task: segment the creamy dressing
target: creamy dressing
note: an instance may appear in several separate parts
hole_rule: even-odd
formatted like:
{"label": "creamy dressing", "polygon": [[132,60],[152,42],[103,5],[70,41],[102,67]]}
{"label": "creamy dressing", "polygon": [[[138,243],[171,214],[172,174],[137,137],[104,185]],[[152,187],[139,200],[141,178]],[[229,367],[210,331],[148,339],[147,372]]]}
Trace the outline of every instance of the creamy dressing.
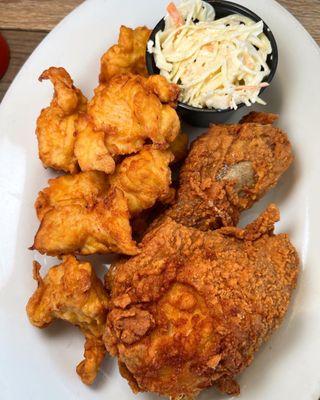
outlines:
{"label": "creamy dressing", "polygon": [[235,14],[216,20],[214,8],[208,3],[198,0],[182,0],[180,5],[176,7],[171,3],[168,8],[170,12],[165,16],[165,29],[156,33],[155,42],[149,41],[148,46],[148,51],[154,54],[155,62],[162,76],[166,77],[169,81],[179,85],[181,91],[179,100],[194,107],[203,108],[225,109],[229,108],[236,109],[239,104],[244,103],[248,106],[256,102],[261,104],[265,104],[259,97],[259,93],[262,87],[269,86],[263,80],[271,73],[266,61],[268,56],[272,51],[270,42],[263,32],[263,21],[256,22],[242,15]]}

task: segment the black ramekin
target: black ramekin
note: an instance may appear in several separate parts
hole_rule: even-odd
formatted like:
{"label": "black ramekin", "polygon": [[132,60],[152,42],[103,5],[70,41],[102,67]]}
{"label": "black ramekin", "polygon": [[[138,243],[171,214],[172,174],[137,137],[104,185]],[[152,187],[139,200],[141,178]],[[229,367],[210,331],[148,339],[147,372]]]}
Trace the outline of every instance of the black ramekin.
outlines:
{"label": "black ramekin", "polygon": [[[278,63],[278,51],[275,39],[271,31],[265,22],[260,17],[250,10],[242,6],[232,2],[221,0],[205,0],[215,8],[216,18],[222,18],[231,14],[241,14],[257,22],[262,20],[264,24],[264,32],[271,44],[272,52],[267,59],[267,64],[270,69],[270,74],[265,78],[263,82],[271,82],[275,74]],[[208,127],[212,123],[222,123],[228,120],[234,113],[245,105],[244,103],[238,105],[238,109],[236,110],[229,108],[224,110],[220,109],[196,108],[185,103],[179,102],[177,108],[177,110],[181,117],[188,123],[194,126]],[[159,70],[156,66],[153,55],[147,52],[146,57],[147,68],[150,75],[159,74]],[[164,30],[165,22],[162,18],[151,33],[150,39],[154,42],[156,33],[160,30]],[[262,87],[260,93],[266,89]]]}

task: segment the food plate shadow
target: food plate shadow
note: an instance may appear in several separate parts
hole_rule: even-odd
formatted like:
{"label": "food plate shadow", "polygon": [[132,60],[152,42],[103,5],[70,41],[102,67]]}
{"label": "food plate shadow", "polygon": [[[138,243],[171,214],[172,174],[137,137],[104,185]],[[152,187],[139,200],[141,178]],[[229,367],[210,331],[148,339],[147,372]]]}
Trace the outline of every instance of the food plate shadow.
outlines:
{"label": "food plate shadow", "polygon": [[117,363],[116,360],[109,355],[107,354],[101,366],[98,374],[94,382],[89,388],[89,389],[93,391],[103,390],[109,382],[109,377],[111,380],[111,377],[113,370],[118,369]]}

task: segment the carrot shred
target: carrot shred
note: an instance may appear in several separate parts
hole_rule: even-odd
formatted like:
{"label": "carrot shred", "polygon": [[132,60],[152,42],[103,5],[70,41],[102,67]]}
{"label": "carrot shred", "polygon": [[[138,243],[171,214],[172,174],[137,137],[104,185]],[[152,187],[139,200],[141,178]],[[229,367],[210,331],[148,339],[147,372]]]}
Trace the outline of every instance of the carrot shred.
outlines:
{"label": "carrot shred", "polygon": [[167,7],[167,11],[171,18],[174,24],[178,27],[183,25],[184,24],[184,20],[182,16],[176,6],[172,1]]}

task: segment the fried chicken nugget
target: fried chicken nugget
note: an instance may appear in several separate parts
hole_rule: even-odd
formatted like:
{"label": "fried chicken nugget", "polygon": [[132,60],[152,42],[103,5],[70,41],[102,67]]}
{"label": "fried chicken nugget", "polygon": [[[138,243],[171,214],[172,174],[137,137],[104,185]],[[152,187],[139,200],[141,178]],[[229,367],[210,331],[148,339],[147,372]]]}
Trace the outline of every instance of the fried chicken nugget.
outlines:
{"label": "fried chicken nugget", "polygon": [[173,161],[174,157],[170,150],[162,150],[154,149],[150,146],[146,146],[137,154],[126,158],[118,165],[114,174],[109,177],[109,181],[111,186],[122,190],[128,202],[129,213],[132,217],[153,206],[157,200],[164,202],[171,200],[173,190],[170,186],[171,182],[171,171],[168,164]]}
{"label": "fried chicken nugget", "polygon": [[202,389],[213,386],[229,394],[239,394],[240,389],[234,378],[252,363],[254,354],[280,324],[286,312],[297,278],[299,261],[296,251],[285,234],[273,235],[274,224],[279,218],[278,209],[272,204],[258,219],[244,229],[231,227],[205,232],[181,225],[168,218],[158,227],[144,237],[140,254],[128,260],[123,260],[113,265],[106,279],[106,284],[111,292],[111,303],[104,336],[106,346],[111,355],[118,356],[121,374],[129,381],[133,391],[150,391],[175,399],[183,397],[194,398]]}
{"label": "fried chicken nugget", "polygon": [[101,65],[100,82],[104,83],[111,79],[113,76],[125,73],[132,73],[147,76],[148,74],[146,66],[146,49],[151,30],[146,27],[139,27],[135,29],[132,29],[125,26],[121,26],[119,35],[118,44],[111,47],[101,58]]}
{"label": "fried chicken nugget", "polygon": [[[291,164],[293,159],[291,146],[286,134],[279,129],[269,124],[251,123],[243,123],[236,125],[213,125],[208,132],[196,139],[191,145],[191,149],[180,174],[180,184],[177,197],[177,202],[167,211],[166,215],[185,225],[203,230],[214,229],[224,226],[232,226],[238,222],[240,212],[249,208],[277,183],[279,179]],[[260,115],[259,120],[269,121],[274,120],[273,115]],[[251,118],[255,118],[251,113]]]}
{"label": "fried chicken nugget", "polygon": [[76,128],[76,136],[74,152],[82,171],[101,171],[110,174],[114,172],[115,168],[115,163],[108,150],[105,143],[105,133],[102,131],[95,131],[92,123],[87,115],[83,114],[78,117]]}
{"label": "fried chicken nugget", "polygon": [[78,113],[86,111],[87,100],[82,94],[80,90],[74,87],[72,79],[65,69],[61,68],[51,67],[42,73],[39,79],[41,81],[49,78],[54,86],[54,96],[50,106],[42,111],[37,121],[37,127],[36,132],[38,140],[39,150],[39,156],[45,167],[49,167],[67,172],[74,173],[78,171],[78,163],[74,154],[75,132],[75,125],[78,117]]}
{"label": "fried chicken nugget", "polygon": [[84,208],[92,208],[96,202],[97,198],[105,196],[110,186],[108,182],[107,177],[104,173],[96,171],[90,171],[72,175],[66,175],[49,180],[49,187],[46,188],[39,192],[35,205],[36,212],[39,219],[41,221],[47,212],[58,207],[78,205]]}
{"label": "fried chicken nugget", "polygon": [[34,278],[38,283],[38,287],[28,302],[27,307],[27,312],[30,322],[35,326],[39,328],[45,328],[56,319],[61,319],[79,327],[86,339],[85,345],[84,360],[77,366],[77,372],[85,384],[92,384],[98,372],[106,352],[102,339],[109,301],[107,294],[101,282],[96,276],[91,264],[87,262],[79,262],[74,256],[68,256],[63,258],[63,262],[59,265],[50,268],[46,276],[42,278],[39,272],[41,267],[39,263],[34,262]]}
{"label": "fried chicken nugget", "polygon": [[179,162],[185,159],[188,153],[189,138],[187,134],[180,132],[174,141],[170,144],[170,149],[174,155],[174,162]]}
{"label": "fried chicken nugget", "polygon": [[130,217],[126,198],[121,190],[115,188],[111,190],[105,195],[95,198],[93,202],[83,202],[73,201],[65,205],[59,204],[48,211],[43,215],[40,226],[36,234],[33,246],[30,248],[37,250],[42,254],[57,256],[68,254],[78,253],[86,255],[98,253],[104,254],[111,253],[121,253],[129,255],[137,254],[138,250],[135,243],[132,238],[132,232],[129,220]]}
{"label": "fried chicken nugget", "polygon": [[175,140],[180,131],[180,120],[172,105],[177,99],[179,90],[177,85],[171,84],[164,78],[160,76],[145,78],[141,76],[128,74],[114,76],[109,82],[96,88],[94,98],[88,103],[88,114],[92,120],[95,130],[105,132],[105,143],[111,155],[120,155],[130,154],[141,150],[147,140],[152,141],[155,147],[166,148]]}

